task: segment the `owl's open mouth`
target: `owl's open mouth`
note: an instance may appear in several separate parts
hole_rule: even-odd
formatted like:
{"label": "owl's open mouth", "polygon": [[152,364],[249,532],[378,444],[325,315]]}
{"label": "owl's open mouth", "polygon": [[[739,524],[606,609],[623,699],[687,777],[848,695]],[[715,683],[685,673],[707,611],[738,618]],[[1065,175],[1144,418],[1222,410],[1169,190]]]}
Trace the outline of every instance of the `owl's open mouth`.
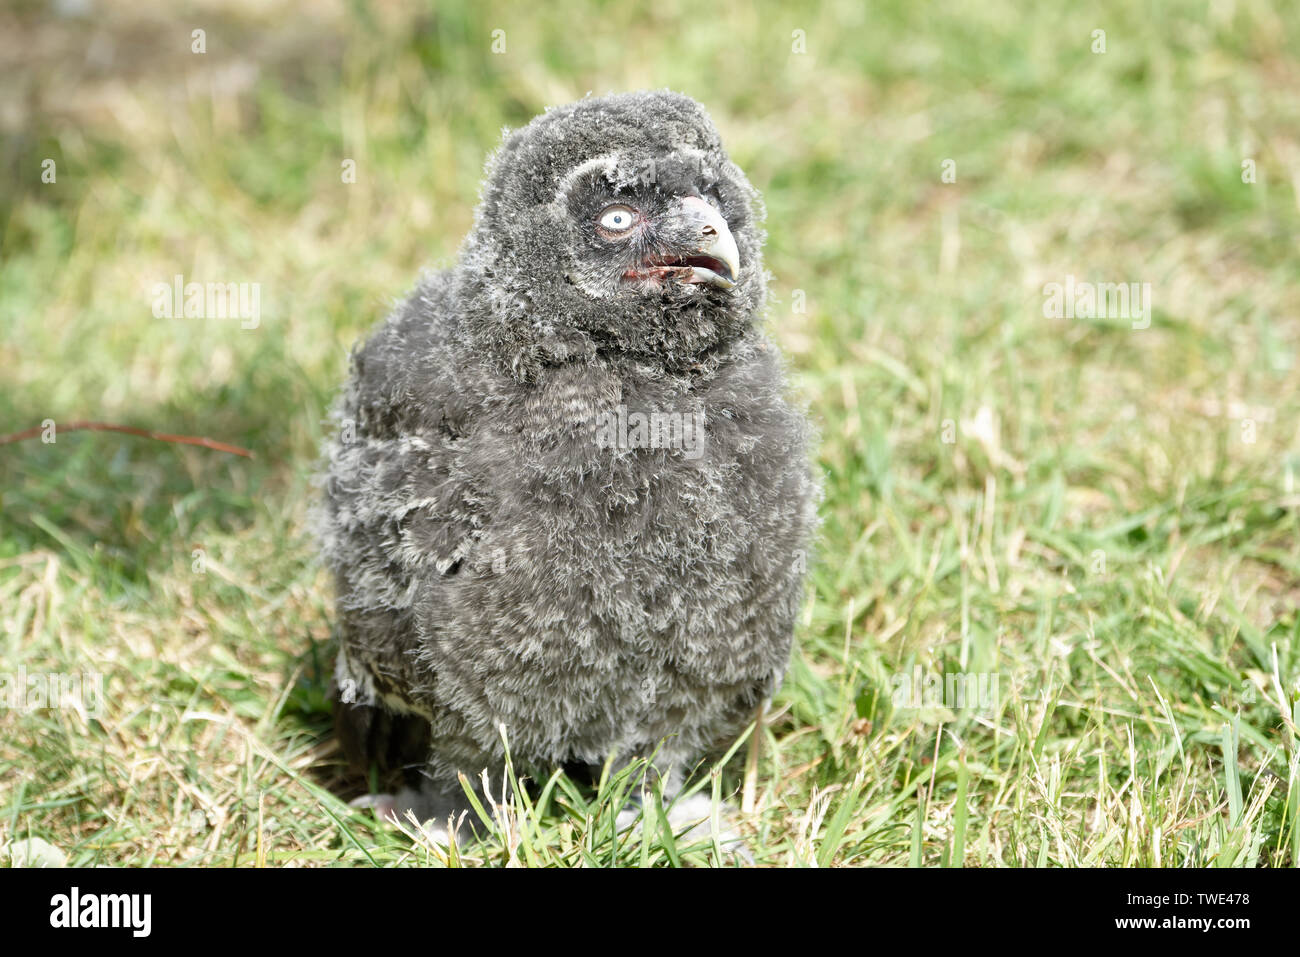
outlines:
{"label": "owl's open mouth", "polygon": [[684,283],[707,284],[726,289],[732,288],[735,284],[735,275],[728,263],[718,258],[705,255],[692,255],[683,257],[660,257],[649,261],[638,268],[629,269],[623,273],[623,280],[636,280],[658,282],[673,280]]}
{"label": "owl's open mouth", "polygon": [[725,290],[733,289],[741,270],[739,252],[734,238],[726,221],[719,211],[699,196],[685,196],[677,200],[657,221],[663,239],[652,248],[654,253],[625,271],[622,276],[624,281],[640,282],[657,288],[670,280],[685,284],[706,285]]}

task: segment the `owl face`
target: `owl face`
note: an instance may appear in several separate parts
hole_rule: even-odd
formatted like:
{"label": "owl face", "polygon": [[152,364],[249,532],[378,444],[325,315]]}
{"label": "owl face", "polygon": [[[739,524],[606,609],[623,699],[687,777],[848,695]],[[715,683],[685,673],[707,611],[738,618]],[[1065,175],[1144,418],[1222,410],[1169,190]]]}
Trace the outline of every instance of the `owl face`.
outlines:
{"label": "owl face", "polygon": [[693,148],[664,153],[610,154],[585,162],[562,182],[555,201],[559,212],[568,219],[574,252],[569,276],[586,294],[599,299],[646,297],[697,298],[725,307],[746,273],[737,237],[750,230],[749,190],[737,182],[734,167],[724,159]]}
{"label": "owl face", "polygon": [[764,300],[766,277],[762,264],[761,200],[742,172],[726,155],[717,132],[702,107],[690,98],[665,91],[592,98],[549,111],[508,136],[491,163],[478,214],[460,266],[464,299],[485,342],[518,355],[570,349],[569,329],[604,348],[674,357],[683,361],[750,327]]}

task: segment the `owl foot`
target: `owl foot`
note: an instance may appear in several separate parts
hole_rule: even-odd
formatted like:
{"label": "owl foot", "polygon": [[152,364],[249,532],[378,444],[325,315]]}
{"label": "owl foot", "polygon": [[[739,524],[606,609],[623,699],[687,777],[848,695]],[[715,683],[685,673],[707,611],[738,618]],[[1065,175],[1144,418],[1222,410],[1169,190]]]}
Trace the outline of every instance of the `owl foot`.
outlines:
{"label": "owl foot", "polygon": [[413,788],[404,787],[395,794],[383,793],[364,795],[348,803],[353,808],[371,808],[380,821],[404,829],[411,828],[411,815],[419,822],[419,829],[430,842],[444,847],[450,844],[448,826],[449,820],[453,820],[458,824],[467,809],[446,795],[438,794],[433,795]]}
{"label": "owl foot", "polygon": [[[735,808],[725,802],[720,805],[718,819],[714,822],[712,797],[703,792],[673,799],[667,809],[668,825],[681,841],[692,843],[715,838],[720,849],[742,863],[753,863],[753,855],[745,840],[734,826],[738,813]],[[645,812],[639,801],[636,806],[626,808],[617,816],[617,827],[621,832],[630,829]]]}

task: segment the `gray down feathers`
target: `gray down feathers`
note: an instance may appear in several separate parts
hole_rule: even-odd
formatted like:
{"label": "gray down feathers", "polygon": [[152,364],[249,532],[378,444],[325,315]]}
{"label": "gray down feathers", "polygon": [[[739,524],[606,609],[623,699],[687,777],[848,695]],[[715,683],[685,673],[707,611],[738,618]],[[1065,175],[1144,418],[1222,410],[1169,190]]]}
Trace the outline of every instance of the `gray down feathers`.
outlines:
{"label": "gray down feathers", "polygon": [[[428,276],[352,356],[351,376],[339,405],[317,521],[326,562],[335,576],[341,648],[336,675],[344,742],[361,762],[383,760],[398,721],[414,745],[397,761],[414,762],[430,787],[454,787],[456,774],[501,768],[503,726],[515,761],[525,766],[598,765],[610,755],[647,756],[661,744],[658,765],[679,770],[732,741],[778,684],[788,663],[818,496],[809,461],[810,428],[789,401],[778,352],[760,330],[766,287],[758,196],[727,156],[704,109],[688,97],[658,91],[594,98],[549,111],[510,135],[490,161],[477,217],[454,268]],[[740,280],[733,289],[669,282],[655,288],[620,281],[629,263],[673,241],[648,231],[634,246],[605,243],[591,225],[603,205],[625,200],[651,212],[684,195],[704,196],[723,214],[739,248]],[[704,425],[700,437],[683,430],[677,443],[599,438],[621,407],[624,413],[664,413]]]}

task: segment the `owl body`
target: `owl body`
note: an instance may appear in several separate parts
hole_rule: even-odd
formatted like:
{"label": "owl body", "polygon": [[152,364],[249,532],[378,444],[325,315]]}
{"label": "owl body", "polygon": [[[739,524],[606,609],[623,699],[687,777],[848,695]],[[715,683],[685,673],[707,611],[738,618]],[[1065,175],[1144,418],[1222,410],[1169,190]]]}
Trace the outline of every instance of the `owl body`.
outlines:
{"label": "owl body", "polygon": [[[720,277],[737,273],[719,258],[699,267],[655,253],[642,271],[626,268],[626,248],[603,236],[602,222],[620,226],[634,214],[609,213],[610,200],[644,218],[659,207],[674,250],[699,247],[756,268],[759,246],[741,189],[711,214],[699,192],[671,179],[676,143],[645,149],[668,174],[668,186],[625,179],[607,150],[586,146],[538,190],[535,176],[514,207],[504,158],[527,151],[509,141],[495,160],[476,227],[455,270],[430,275],[353,356],[350,382],[336,413],[340,431],[329,452],[320,522],[324,553],[337,584],[341,647],[336,676],[342,717],[363,726],[340,731],[364,763],[388,747],[375,737],[398,719],[421,727],[405,760],[435,787],[453,788],[458,774],[500,769],[506,740],[516,763],[532,767],[599,765],[609,757],[655,756],[658,764],[679,770],[731,741],[779,683],[789,658],[818,494],[808,461],[809,426],[788,399],[780,358],[754,322],[764,293],[761,274],[745,287]],[[588,113],[627,150],[609,116],[639,129],[636,101],[616,97],[582,103],[614,106]],[[584,164],[595,168],[596,213],[570,211]],[[594,268],[588,228],[613,251],[617,286]],[[658,105],[683,101],[708,123],[693,101],[667,94],[640,94]],[[720,251],[715,237],[733,224],[744,240]],[[582,108],[542,125],[581,123]],[[536,251],[550,231],[550,255]]]}

